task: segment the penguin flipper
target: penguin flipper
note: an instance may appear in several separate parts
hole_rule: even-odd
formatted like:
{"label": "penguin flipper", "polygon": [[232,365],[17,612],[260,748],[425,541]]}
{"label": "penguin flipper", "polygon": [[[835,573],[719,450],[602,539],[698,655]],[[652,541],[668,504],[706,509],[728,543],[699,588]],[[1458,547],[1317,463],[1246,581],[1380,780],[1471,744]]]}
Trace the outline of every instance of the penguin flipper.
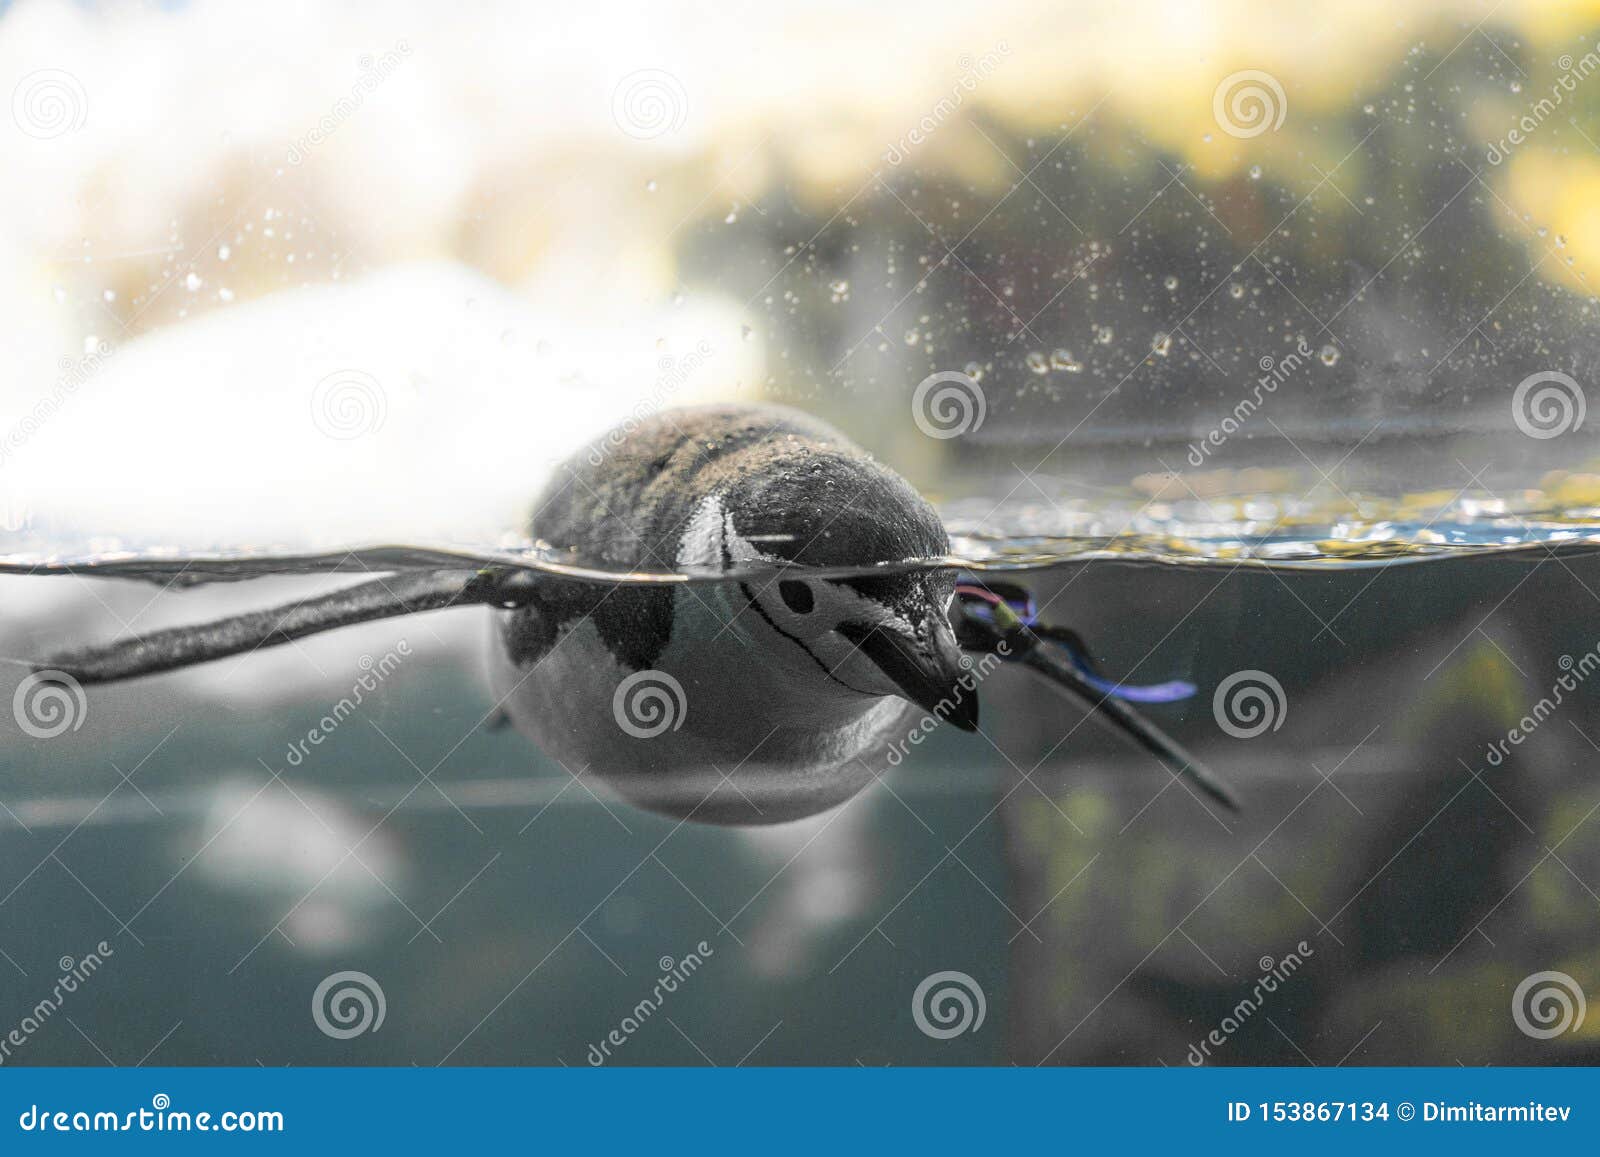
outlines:
{"label": "penguin flipper", "polygon": [[1184,778],[1231,812],[1239,812],[1242,806],[1228,785],[1212,770],[1154,724],[1119,699],[1102,691],[1089,682],[1070,663],[1040,647],[1027,649],[1019,660],[1023,665],[1041,675],[1058,689],[1079,702],[1099,719],[1165,764],[1173,774]]}
{"label": "penguin flipper", "polygon": [[314,634],[354,624],[450,607],[505,600],[505,579],[496,571],[451,570],[393,575],[285,606],[247,613],[214,622],[170,628],[100,646],[66,653],[33,665],[37,673],[62,673],[82,684],[105,683],[162,672],[285,643]]}

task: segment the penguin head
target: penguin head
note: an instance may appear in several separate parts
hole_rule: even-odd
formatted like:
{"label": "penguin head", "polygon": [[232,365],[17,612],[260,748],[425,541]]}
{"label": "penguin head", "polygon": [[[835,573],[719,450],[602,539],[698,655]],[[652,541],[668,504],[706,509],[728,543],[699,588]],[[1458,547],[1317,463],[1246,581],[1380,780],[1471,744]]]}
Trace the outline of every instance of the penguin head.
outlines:
{"label": "penguin head", "polygon": [[936,512],[907,482],[851,445],[791,444],[758,448],[763,461],[745,462],[724,476],[726,483],[699,503],[684,536],[680,563],[776,568],[772,574],[740,582],[730,593],[741,634],[785,685],[786,693],[826,702],[901,697],[966,731],[977,730],[978,700],[948,617],[956,576],[948,571],[822,577],[806,574],[804,567],[857,568],[943,556],[949,549],[948,535]]}

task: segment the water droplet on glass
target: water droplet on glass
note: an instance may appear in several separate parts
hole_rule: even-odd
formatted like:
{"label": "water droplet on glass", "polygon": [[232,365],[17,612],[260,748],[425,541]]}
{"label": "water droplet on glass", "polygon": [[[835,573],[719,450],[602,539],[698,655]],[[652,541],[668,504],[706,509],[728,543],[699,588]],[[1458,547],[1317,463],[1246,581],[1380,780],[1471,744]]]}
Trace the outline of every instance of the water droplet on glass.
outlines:
{"label": "water droplet on glass", "polygon": [[1179,279],[1174,275],[1169,274],[1165,278],[1163,283],[1165,288],[1170,291],[1178,289]]}
{"label": "water droplet on glass", "polygon": [[1114,331],[1112,327],[1110,325],[1097,327],[1095,336],[1097,344],[1108,345],[1112,343],[1114,339]]}
{"label": "water droplet on glass", "polygon": [[1049,362],[1045,355],[1039,351],[1031,351],[1026,355],[1025,364],[1032,373],[1039,375],[1043,375],[1049,372],[1050,367]]}
{"label": "water droplet on glass", "polygon": [[1259,180],[1262,175],[1262,169],[1260,165],[1252,165],[1248,171],[1249,177],[1253,180]]}
{"label": "water droplet on glass", "polygon": [[978,363],[974,361],[969,361],[964,367],[963,372],[975,382],[981,381],[984,375],[983,367]]}
{"label": "water droplet on glass", "polygon": [[658,186],[656,181],[652,179],[647,182],[645,187],[647,192],[653,193],[657,190]]}
{"label": "water droplet on glass", "polygon": [[754,331],[749,325],[741,325],[740,329],[741,339],[747,342],[752,338]]}
{"label": "water droplet on glass", "polygon": [[1245,292],[1244,286],[1239,283],[1234,283],[1229,285],[1229,295],[1234,299],[1240,299],[1244,296]]}
{"label": "water droplet on glass", "polygon": [[103,300],[108,303],[115,302],[117,295],[115,291],[110,289],[103,290]]}
{"label": "water droplet on glass", "polygon": [[1172,340],[1169,334],[1162,332],[1158,332],[1153,339],[1152,352],[1161,357],[1169,356],[1172,345]]}
{"label": "water droplet on glass", "polygon": [[234,291],[225,287],[221,287],[218,292],[219,300],[224,303],[231,303],[235,298]]}
{"label": "water droplet on glass", "polygon": [[57,304],[65,303],[67,296],[67,291],[62,287],[58,286],[53,288],[52,295]]}
{"label": "water droplet on glass", "polygon": [[1330,344],[1322,347],[1319,353],[1319,358],[1323,364],[1330,367],[1336,364],[1339,360],[1340,354],[1337,348]]}
{"label": "water droplet on glass", "polygon": [[1074,359],[1070,351],[1062,348],[1057,348],[1050,354],[1050,365],[1052,369],[1066,371],[1074,363]]}
{"label": "water droplet on glass", "polygon": [[1510,91],[1514,94],[1520,93],[1522,90],[1521,82],[1513,80],[1509,84]]}
{"label": "water droplet on glass", "polygon": [[904,341],[907,346],[914,346],[918,344],[921,339],[921,335],[919,331],[912,329],[905,332],[904,337]]}
{"label": "water droplet on glass", "polygon": [[217,254],[219,261],[225,262],[229,260],[231,255],[231,247],[226,244],[220,245]]}
{"label": "water droplet on glass", "polygon": [[203,285],[202,279],[195,272],[191,271],[186,276],[184,280],[185,288],[190,292],[197,292]]}

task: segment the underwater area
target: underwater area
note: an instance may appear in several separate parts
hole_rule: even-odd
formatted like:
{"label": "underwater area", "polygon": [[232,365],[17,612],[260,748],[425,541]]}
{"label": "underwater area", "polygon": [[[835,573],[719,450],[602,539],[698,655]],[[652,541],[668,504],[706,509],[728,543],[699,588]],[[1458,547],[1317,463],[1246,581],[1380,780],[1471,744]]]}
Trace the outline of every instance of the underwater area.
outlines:
{"label": "underwater area", "polygon": [[[470,37],[444,13],[289,9],[271,31],[203,4],[98,12],[55,3],[0,5],[0,81],[17,88],[0,163],[33,179],[0,187],[0,303],[10,316],[0,424],[0,970],[0,1063],[40,1065],[1587,1065],[1600,1059],[1600,782],[1600,418],[1588,414],[1600,334],[1600,8],[1521,2],[1393,5],[1294,15],[1262,2],[1218,6],[1198,25],[1164,7],[1007,4],[976,16],[898,4],[856,15],[847,47],[828,18],[759,11],[738,31],[695,10],[618,44],[605,14],[496,12]],[[1116,688],[1186,685],[1135,706],[1232,788],[1231,812],[1019,665],[979,666],[980,728],[915,727],[863,793],[796,823],[721,827],[642,811],[507,724],[490,670],[502,609],[469,605],[379,620],[121,683],[42,682],[34,670],[78,649],[314,598],[359,580],[478,568],[560,582],[725,592],[750,575],[618,562],[603,541],[547,541],[528,529],[535,494],[568,455],[598,454],[655,416],[708,402],[788,405],[830,423],[930,500],[951,543],[901,568],[1026,587],[1043,621],[1076,630]],[[165,63],[215,103],[141,91],[140,77]],[[188,142],[181,174],[129,139]]]}

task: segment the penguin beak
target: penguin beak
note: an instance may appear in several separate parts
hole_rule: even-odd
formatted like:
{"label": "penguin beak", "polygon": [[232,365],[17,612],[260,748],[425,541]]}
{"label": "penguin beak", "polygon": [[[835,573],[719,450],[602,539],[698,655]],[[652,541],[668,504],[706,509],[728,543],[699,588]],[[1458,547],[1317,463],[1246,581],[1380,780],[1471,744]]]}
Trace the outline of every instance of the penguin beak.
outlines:
{"label": "penguin beak", "polygon": [[837,631],[862,651],[895,685],[904,697],[936,717],[947,720],[965,732],[978,730],[978,697],[966,670],[961,665],[961,655],[948,620],[941,614],[930,614],[924,633],[925,643],[883,626],[840,623]]}

